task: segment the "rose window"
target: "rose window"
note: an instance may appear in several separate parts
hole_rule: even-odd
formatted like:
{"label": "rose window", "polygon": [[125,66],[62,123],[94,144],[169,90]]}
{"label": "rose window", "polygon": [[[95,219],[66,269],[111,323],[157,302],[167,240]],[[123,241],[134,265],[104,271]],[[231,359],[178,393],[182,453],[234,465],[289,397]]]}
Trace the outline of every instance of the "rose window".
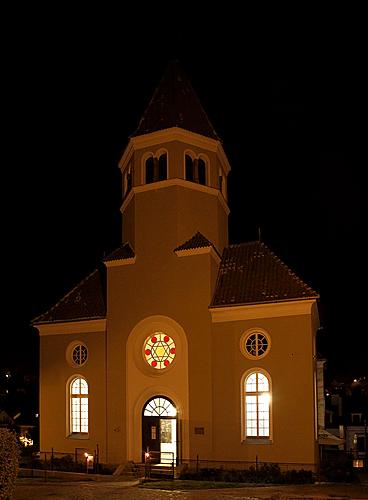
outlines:
{"label": "rose window", "polygon": [[151,336],[146,339],[145,344],[144,351],[145,359],[149,365],[156,369],[163,369],[171,365],[174,359],[176,352],[175,344],[172,338],[165,334],[161,332],[157,332]]}

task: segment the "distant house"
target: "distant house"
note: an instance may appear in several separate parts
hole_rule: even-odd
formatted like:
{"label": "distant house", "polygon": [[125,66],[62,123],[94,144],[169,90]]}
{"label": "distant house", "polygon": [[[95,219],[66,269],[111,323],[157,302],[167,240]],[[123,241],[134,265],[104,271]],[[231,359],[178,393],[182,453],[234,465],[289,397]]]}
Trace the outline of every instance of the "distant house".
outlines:
{"label": "distant house", "polygon": [[[296,275],[261,241],[229,245],[227,183],[230,166],[222,144],[185,75],[177,64],[169,65],[119,163],[123,186],[122,214],[123,238],[121,246],[103,260],[103,268],[96,269],[49,310],[33,321],[40,334],[40,445],[42,450],[72,451],[76,448],[99,449],[101,462],[122,463],[128,460],[142,461],[146,452],[157,462],[201,459],[231,461],[264,461],[314,466],[318,460],[318,440],[315,337],[319,324],[316,293]],[[262,185],[258,187],[262,204]]]}
{"label": "distant house", "polygon": [[8,413],[4,410],[0,410],[0,428],[12,428],[14,425],[14,419],[8,415]]}

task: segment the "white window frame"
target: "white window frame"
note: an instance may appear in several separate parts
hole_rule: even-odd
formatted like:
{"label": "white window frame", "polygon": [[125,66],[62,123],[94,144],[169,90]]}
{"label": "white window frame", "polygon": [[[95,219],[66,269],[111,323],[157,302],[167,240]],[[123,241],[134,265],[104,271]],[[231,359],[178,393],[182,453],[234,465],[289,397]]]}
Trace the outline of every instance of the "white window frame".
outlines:
{"label": "white window frame", "polygon": [[[272,388],[271,377],[265,370],[258,368],[254,368],[247,371],[243,376],[241,382],[241,441],[260,443],[272,441]],[[256,375],[256,382],[254,390],[247,390],[247,382],[252,375]],[[259,385],[259,374],[267,380],[267,390],[263,390]],[[261,425],[263,421],[268,421],[268,432],[264,433],[264,426]],[[256,420],[255,430],[255,433],[251,432],[252,427],[248,424]],[[250,419],[249,417],[252,406],[256,408],[252,411],[256,418]],[[265,411],[265,403],[267,406],[267,411]],[[261,418],[263,412],[263,417],[267,416],[267,418]]]}
{"label": "white window frame", "polygon": [[[88,436],[89,430],[89,388],[87,380],[84,377],[77,375],[72,378],[69,383],[69,421],[70,435]],[[79,388],[74,386],[80,381]]]}

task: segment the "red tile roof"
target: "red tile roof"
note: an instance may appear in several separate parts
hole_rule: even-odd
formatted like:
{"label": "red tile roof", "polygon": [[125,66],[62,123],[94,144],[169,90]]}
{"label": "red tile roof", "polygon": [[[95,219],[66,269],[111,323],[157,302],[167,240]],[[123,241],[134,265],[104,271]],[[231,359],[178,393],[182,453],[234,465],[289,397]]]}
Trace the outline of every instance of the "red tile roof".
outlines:
{"label": "red tile roof", "polygon": [[35,325],[46,323],[102,318],[106,317],[105,294],[105,290],[104,281],[99,270],[95,270],[68,293],[55,305],[48,311],[34,319],[31,323]]}
{"label": "red tile roof", "polygon": [[103,261],[106,262],[117,260],[123,260],[125,259],[134,258],[135,254],[131,247],[129,243],[124,243],[123,245],[104,258]]}
{"label": "red tile roof", "polygon": [[194,236],[185,242],[181,245],[175,248],[174,251],[188,250],[198,248],[204,248],[213,246],[213,244],[204,236],[199,232],[197,232]]}
{"label": "red tile roof", "polygon": [[292,272],[264,243],[258,241],[242,244],[232,245],[224,249],[223,254],[211,307],[216,307],[255,303],[274,302],[302,299],[318,298],[318,294],[314,291]]}
{"label": "red tile roof", "polygon": [[170,62],[148,106],[141,119],[137,129],[132,135],[132,137],[150,133],[161,130],[173,127],[179,127],[214,139],[219,140],[219,139],[192,86],[189,80],[180,66],[177,62]]}

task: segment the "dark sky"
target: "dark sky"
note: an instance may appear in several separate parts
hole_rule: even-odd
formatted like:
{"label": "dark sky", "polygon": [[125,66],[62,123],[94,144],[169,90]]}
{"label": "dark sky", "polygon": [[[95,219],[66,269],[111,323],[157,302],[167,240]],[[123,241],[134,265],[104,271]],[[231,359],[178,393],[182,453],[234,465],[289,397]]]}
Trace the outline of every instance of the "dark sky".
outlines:
{"label": "dark sky", "polygon": [[260,227],[262,240],[305,281],[321,294],[320,309],[322,329],[318,343],[321,354],[328,358],[328,372],[358,376],[367,372],[368,337],[365,324],[365,239],[366,220],[363,216],[363,174],[366,167],[367,111],[364,43],[359,31],[341,16],[339,22],[300,27],[223,35],[217,24],[205,34],[181,25],[167,34],[146,25],[126,33],[126,26],[134,21],[127,15],[122,22],[100,19],[96,10],[90,23],[83,16],[71,17],[48,13],[51,21],[43,24],[32,11],[32,22],[28,22],[28,12],[7,18],[10,25],[3,64],[2,114],[5,127],[3,157],[3,257],[4,293],[1,363],[5,366],[26,361],[32,369],[37,369],[38,336],[29,326],[31,319],[48,309],[98,265],[105,252],[109,252],[120,244],[120,174],[117,164],[130,134],[134,131],[169,59],[179,58],[223,144],[232,168],[229,179],[230,239],[232,243],[257,239]]}

